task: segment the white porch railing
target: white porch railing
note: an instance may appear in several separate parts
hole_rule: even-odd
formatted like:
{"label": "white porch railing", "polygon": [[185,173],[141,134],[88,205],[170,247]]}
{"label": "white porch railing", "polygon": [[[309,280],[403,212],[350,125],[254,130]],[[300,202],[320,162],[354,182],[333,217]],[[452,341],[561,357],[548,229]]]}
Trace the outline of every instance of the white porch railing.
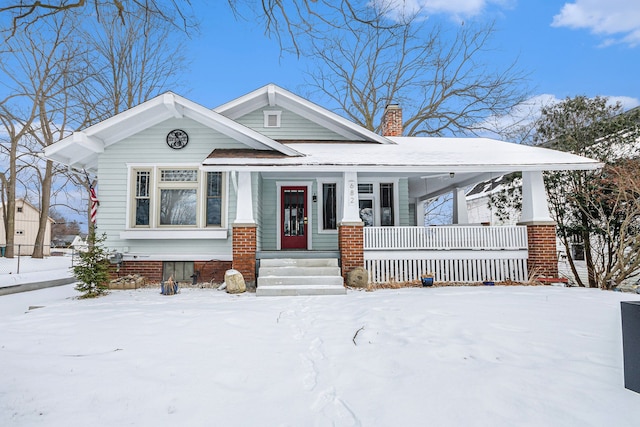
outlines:
{"label": "white porch railing", "polygon": [[528,250],[526,226],[493,227],[479,226],[440,226],[436,227],[364,227],[364,249],[365,267],[369,272],[370,282],[377,283],[417,281],[424,273],[435,273],[435,281],[465,282],[496,281],[508,280],[527,281],[527,264]]}

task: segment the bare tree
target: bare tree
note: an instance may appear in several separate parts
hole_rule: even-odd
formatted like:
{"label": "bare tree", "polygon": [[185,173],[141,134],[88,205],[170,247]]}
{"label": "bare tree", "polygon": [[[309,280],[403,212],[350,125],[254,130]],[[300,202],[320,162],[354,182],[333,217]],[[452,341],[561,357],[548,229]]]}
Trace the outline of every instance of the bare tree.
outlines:
{"label": "bare tree", "polygon": [[128,16],[124,18],[124,26],[119,25],[120,17],[114,13],[104,17],[100,24],[83,30],[82,37],[87,40],[92,52],[88,67],[92,77],[89,85],[83,87],[85,103],[83,108],[90,122],[99,121],[133,107],[159,94],[169,86],[175,87],[178,83],[175,78],[183,71],[188,63],[185,59],[183,37],[179,35],[171,36],[171,25],[162,19],[153,17],[144,22]]}
{"label": "bare tree", "polygon": [[[120,25],[121,16],[113,13],[103,17],[99,25],[82,31],[82,37],[88,41],[92,54],[88,66],[91,77],[87,83],[80,88],[83,99],[82,113],[86,118],[87,124],[92,124],[133,107],[163,92],[170,86],[175,88],[178,83],[176,79],[188,64],[183,55],[185,49],[180,35],[174,36],[170,43],[166,40],[170,37],[171,24],[157,15],[144,21],[128,16],[124,16],[124,26]],[[88,195],[90,185],[96,187],[98,183],[95,178],[85,174],[74,174],[69,178]],[[87,196],[86,213],[90,234],[93,229],[93,225],[90,220],[91,202]]]}
{"label": "bare tree", "polygon": [[[553,172],[545,174],[545,182],[549,198],[549,207],[557,223],[557,234],[567,249],[571,247],[572,239],[577,238],[584,244],[584,252],[589,284],[584,284],[580,278],[571,251],[567,251],[567,259],[577,282],[580,286],[599,287],[609,287],[609,279],[617,283],[625,278],[620,267],[613,268],[614,260],[599,263],[598,259],[606,259],[618,253],[629,250],[629,241],[615,234],[625,228],[632,230],[635,223],[634,208],[624,199],[632,190],[622,190],[623,180],[618,185],[612,177],[619,179],[623,176],[610,168],[625,159],[636,159],[640,153],[637,143],[640,137],[640,110],[623,113],[621,104],[609,105],[607,98],[578,96],[542,109],[542,116],[537,125],[536,140],[556,149],[567,151],[599,160],[609,166],[602,170]],[[625,168],[628,173],[636,170]],[[617,195],[618,188],[623,194]],[[607,230],[619,230],[614,233]]]}
{"label": "bare tree", "polygon": [[[31,173],[27,180],[35,181],[40,213],[39,226],[32,256],[40,259],[43,255],[43,247],[51,197],[52,184],[56,171],[51,161],[43,161],[38,155],[43,148],[61,139],[69,133],[68,129],[72,121],[70,112],[74,101],[70,96],[69,88],[79,85],[87,76],[79,72],[78,65],[85,61],[83,45],[75,38],[75,25],[71,20],[54,18],[35,24],[32,31],[21,33],[7,42],[8,48],[3,55],[2,67],[7,82],[11,82],[11,91],[15,103],[10,107],[5,108],[6,123],[5,128],[11,124],[22,123],[22,131],[17,134],[24,150],[23,166],[31,169]],[[18,158],[11,158],[10,163],[18,165]],[[15,198],[15,192],[12,197],[7,191],[7,199]],[[20,105],[28,106],[21,109]],[[26,110],[26,115],[20,114]]]}
{"label": "bare tree", "polygon": [[[382,111],[390,103],[400,103],[403,108],[405,136],[438,136],[448,134],[476,134],[486,129],[482,126],[488,117],[506,114],[514,106],[524,100],[526,92],[522,89],[526,76],[516,69],[515,63],[502,70],[494,70],[487,64],[484,55],[488,53],[494,29],[492,25],[478,27],[471,25],[452,26],[448,29],[441,25],[428,26],[431,22],[419,19],[417,15],[395,19],[396,26],[384,25],[390,21],[389,10],[372,7],[368,8],[372,17],[365,22],[376,22],[376,25],[363,24],[359,21],[341,20],[341,30],[332,31],[325,36],[311,38],[309,57],[315,60],[308,74],[311,84],[321,96],[326,98],[353,121],[371,130],[379,130]],[[337,12],[333,20],[345,17]]]}
{"label": "bare tree", "polygon": [[[370,7],[379,1],[374,2],[358,0],[299,0],[293,1],[271,0],[227,0],[228,6],[237,18],[249,16],[261,19],[266,34],[276,38],[282,49],[289,49],[298,54],[303,50],[300,41],[301,36],[307,35],[316,28],[329,25],[336,28],[340,25],[327,11],[337,11],[347,20],[370,26],[381,25],[380,21],[371,18],[369,14]],[[191,0],[78,0],[68,2],[14,1],[0,7],[0,15],[8,16],[10,21],[6,29],[12,37],[20,29],[27,29],[37,21],[63,14],[91,14],[100,22],[105,15],[110,16],[116,15],[124,26],[128,18],[135,17],[144,21],[161,20],[185,32],[190,32],[198,27],[197,19],[194,15]],[[396,24],[386,21],[385,28]]]}
{"label": "bare tree", "polygon": [[186,31],[195,24],[191,13],[191,0],[180,1],[176,0],[79,0],[66,2],[20,1],[10,2],[0,8],[0,14],[7,15],[11,18],[9,28],[10,36],[14,36],[20,28],[26,31],[33,25],[40,21],[56,17],[75,15],[94,15],[99,23],[104,15],[111,16],[115,14],[124,25],[127,19],[133,17],[146,21],[159,18]]}
{"label": "bare tree", "polygon": [[637,274],[640,270],[640,202],[640,180],[637,172],[640,167],[640,160],[636,158],[622,160],[612,165],[606,166],[602,172],[598,197],[588,199],[588,206],[586,212],[591,223],[597,226],[597,230],[591,234],[591,250],[593,254],[594,275],[601,288],[610,289],[618,285],[624,280]]}

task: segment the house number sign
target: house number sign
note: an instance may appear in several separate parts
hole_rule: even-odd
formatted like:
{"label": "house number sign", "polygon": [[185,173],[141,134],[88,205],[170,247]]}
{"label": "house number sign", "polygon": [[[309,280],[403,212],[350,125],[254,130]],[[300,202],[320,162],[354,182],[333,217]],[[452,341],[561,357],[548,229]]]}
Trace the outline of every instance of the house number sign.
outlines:
{"label": "house number sign", "polygon": [[349,179],[348,184],[348,205],[351,206],[355,206],[357,198],[357,189],[355,181]]}

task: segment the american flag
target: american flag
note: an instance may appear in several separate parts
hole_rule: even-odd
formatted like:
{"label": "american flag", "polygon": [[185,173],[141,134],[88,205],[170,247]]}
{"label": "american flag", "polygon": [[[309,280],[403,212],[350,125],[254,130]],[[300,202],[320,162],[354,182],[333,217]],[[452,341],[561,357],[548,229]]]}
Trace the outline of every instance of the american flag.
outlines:
{"label": "american flag", "polygon": [[97,213],[97,209],[99,205],[99,200],[95,191],[94,187],[91,184],[89,187],[90,194],[91,208],[91,223],[95,224],[96,223]]}

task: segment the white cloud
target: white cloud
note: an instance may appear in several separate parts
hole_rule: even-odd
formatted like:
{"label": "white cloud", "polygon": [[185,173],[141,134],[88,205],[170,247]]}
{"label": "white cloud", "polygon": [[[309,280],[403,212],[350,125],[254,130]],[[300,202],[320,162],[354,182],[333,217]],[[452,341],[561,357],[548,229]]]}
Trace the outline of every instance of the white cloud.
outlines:
{"label": "white cloud", "polygon": [[614,104],[618,102],[620,103],[625,111],[640,105],[640,99],[624,96],[609,96],[608,99],[610,104]]}
{"label": "white cloud", "polygon": [[514,0],[374,0],[377,5],[389,10],[388,15],[395,19],[399,16],[409,16],[418,13],[421,15],[427,15],[444,14],[459,18],[476,16],[485,10],[489,4],[494,4],[502,6],[506,6],[512,4]]}
{"label": "white cloud", "polygon": [[565,3],[561,10],[553,19],[552,26],[557,27],[567,27],[573,29],[589,29],[592,33],[606,37],[602,45],[606,46],[616,43],[624,43],[634,47],[640,44],[640,7],[638,7],[637,0],[576,0],[572,3]]}
{"label": "white cloud", "polygon": [[[500,116],[491,116],[477,126],[486,131],[480,133],[484,136],[498,138],[506,138],[515,142],[520,142],[519,137],[524,137],[527,130],[533,128],[534,124],[540,118],[542,108],[556,104],[564,100],[550,94],[541,94],[533,97],[513,107],[508,114]],[[607,96],[610,105],[615,105],[618,101],[623,107],[623,112],[640,105],[640,99],[624,96]]]}

